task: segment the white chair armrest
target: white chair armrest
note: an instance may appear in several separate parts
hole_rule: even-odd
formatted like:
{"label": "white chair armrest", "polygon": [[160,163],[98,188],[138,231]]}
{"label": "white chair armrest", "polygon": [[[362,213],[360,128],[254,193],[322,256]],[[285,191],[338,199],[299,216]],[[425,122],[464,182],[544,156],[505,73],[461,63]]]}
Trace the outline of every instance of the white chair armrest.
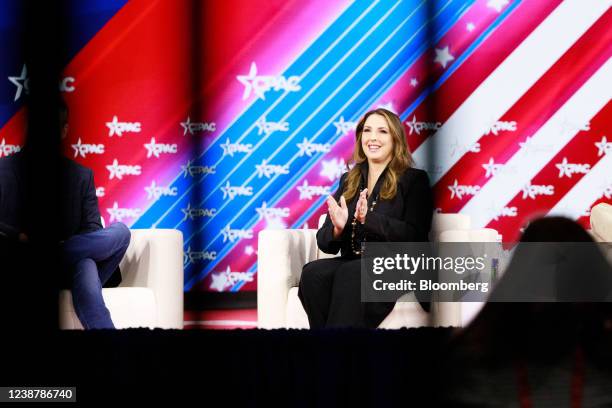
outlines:
{"label": "white chair armrest", "polygon": [[121,287],[147,287],[153,290],[155,296],[157,311],[157,327],[183,329],[183,288],[184,284],[183,261],[183,239],[182,234],[179,230],[167,229],[136,229],[131,231],[131,241],[124,257],[120,264],[122,275]]}
{"label": "white chair armrest", "polygon": [[258,327],[263,328],[276,328],[285,327],[287,302],[289,289],[298,285],[304,263],[317,259],[316,229],[287,229],[285,230],[264,230],[259,232],[258,239],[258,287],[257,291],[258,317]]}

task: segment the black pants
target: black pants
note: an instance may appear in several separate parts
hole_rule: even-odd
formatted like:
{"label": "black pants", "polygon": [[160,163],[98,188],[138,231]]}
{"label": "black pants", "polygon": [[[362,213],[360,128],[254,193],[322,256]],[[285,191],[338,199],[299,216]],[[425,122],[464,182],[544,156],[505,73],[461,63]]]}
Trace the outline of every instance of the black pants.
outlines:
{"label": "black pants", "polygon": [[366,302],[361,302],[361,259],[333,258],[312,261],[304,265],[300,281],[298,295],[307,314],[311,328],[334,327],[349,327],[376,328],[392,310],[396,303],[390,302],[380,303]]}

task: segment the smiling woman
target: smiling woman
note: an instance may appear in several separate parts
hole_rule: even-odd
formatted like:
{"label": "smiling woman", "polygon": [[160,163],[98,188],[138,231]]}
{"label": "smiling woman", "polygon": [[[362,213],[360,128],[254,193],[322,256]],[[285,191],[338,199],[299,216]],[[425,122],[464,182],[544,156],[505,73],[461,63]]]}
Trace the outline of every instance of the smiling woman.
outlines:
{"label": "smiling woman", "polygon": [[413,159],[407,146],[405,130],[398,116],[388,110],[379,108],[366,113],[357,125],[355,148],[353,154],[354,167],[342,176],[339,187],[335,194],[327,198],[328,212],[325,222],[317,233],[317,243],[322,252],[333,254],[342,253],[339,258],[318,259],[303,266],[298,295],[307,313],[311,328],[347,326],[376,328],[393,308],[394,303],[361,302],[361,257],[363,253],[362,243],[366,241],[394,241],[398,242],[427,241],[433,213],[433,201],[428,177],[424,171],[413,168]]}

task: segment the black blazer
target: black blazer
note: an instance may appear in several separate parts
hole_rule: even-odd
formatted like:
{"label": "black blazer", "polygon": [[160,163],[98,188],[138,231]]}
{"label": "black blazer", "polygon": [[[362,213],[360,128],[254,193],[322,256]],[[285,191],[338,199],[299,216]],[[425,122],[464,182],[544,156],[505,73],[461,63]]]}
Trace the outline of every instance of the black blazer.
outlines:
{"label": "black blazer", "polygon": [[[433,217],[433,196],[428,177],[425,171],[409,167],[399,178],[397,192],[394,198],[390,200],[379,199],[373,211],[367,213],[365,222],[363,226],[367,241],[382,242],[386,241],[395,242],[412,242],[427,241]],[[339,239],[333,239],[333,225],[328,213],[323,225],[317,232],[317,244],[321,251],[330,254],[337,254],[340,249],[342,257],[352,257],[351,238],[351,222],[354,218],[355,207],[358,200],[358,194],[346,204],[349,210],[349,217],[346,225]],[[387,168],[385,168],[368,199],[368,208],[376,193],[381,188]],[[339,187],[333,197],[338,202],[343,191],[348,173],[344,173],[341,178]],[[360,165],[362,185],[367,186],[368,166],[367,161]]]}
{"label": "black blazer", "polygon": [[[102,228],[101,220],[94,182],[93,171],[63,156],[60,161],[60,172],[61,176],[59,186],[60,229],[59,234],[61,241],[65,240],[74,235],[96,231]],[[0,230],[6,235],[10,235],[27,230],[27,221],[26,216],[21,210],[25,199],[24,182],[23,178],[25,162],[22,151],[6,158],[0,160]],[[117,286],[121,281],[121,275],[118,267],[104,287],[110,287]],[[53,213],[48,216],[53,217]]]}

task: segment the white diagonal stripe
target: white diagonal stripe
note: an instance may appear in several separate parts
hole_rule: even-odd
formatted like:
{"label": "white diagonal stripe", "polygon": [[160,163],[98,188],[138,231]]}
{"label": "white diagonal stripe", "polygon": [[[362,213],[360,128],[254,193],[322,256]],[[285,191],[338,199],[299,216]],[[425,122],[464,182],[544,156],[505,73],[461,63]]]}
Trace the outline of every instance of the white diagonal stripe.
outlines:
{"label": "white diagonal stripe", "polygon": [[[416,161],[421,167],[436,169],[430,172],[430,178],[435,184],[461,157],[451,154],[452,144],[446,142],[461,134],[461,141],[466,145],[472,145],[490,128],[492,124],[511,108],[513,104],[535,84],[539,79],[612,4],[612,0],[568,0],[561,3],[478,87],[449,118],[437,132],[420,145],[413,155]],[[432,150],[437,163],[427,163]]]}
{"label": "white diagonal stripe", "polygon": [[589,209],[592,204],[599,199],[604,189],[608,187],[612,186],[612,154],[607,154],[598,161],[587,174],[583,176],[581,180],[549,211],[548,215],[558,215],[565,216],[576,219],[583,215],[584,211]]}
{"label": "white diagonal stripe", "polygon": [[535,144],[548,146],[546,150],[535,153],[522,148],[503,166],[511,171],[502,171],[489,182],[485,184],[475,198],[469,201],[460,212],[472,215],[472,224],[475,229],[485,226],[492,218],[489,210],[490,206],[501,207],[507,203],[545,166],[551,161],[554,157],[576,134],[572,131],[563,130],[567,119],[571,118],[576,123],[586,123],[600,110],[608,103],[610,95],[608,86],[612,77],[612,58],[608,60],[531,138]]}

